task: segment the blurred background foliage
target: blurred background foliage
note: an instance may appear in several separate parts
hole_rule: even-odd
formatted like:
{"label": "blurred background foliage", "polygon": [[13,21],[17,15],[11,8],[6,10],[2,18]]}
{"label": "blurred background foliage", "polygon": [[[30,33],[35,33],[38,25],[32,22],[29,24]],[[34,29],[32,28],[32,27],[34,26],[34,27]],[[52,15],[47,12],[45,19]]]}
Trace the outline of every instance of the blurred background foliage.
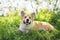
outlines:
{"label": "blurred background foliage", "polygon": [[47,9],[40,9],[39,13],[38,10],[36,13],[35,20],[43,21],[47,21],[47,22],[52,18],[50,17],[54,15],[54,12]]}

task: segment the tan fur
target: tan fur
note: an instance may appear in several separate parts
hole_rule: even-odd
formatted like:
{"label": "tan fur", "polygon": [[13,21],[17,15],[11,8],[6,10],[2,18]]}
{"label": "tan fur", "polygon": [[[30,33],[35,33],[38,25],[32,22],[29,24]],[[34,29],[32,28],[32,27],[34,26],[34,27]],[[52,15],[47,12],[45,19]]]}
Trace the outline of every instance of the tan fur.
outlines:
{"label": "tan fur", "polygon": [[39,29],[46,31],[51,31],[53,28],[54,27],[50,24],[46,22],[34,21],[33,22],[34,28],[33,26],[32,30],[41,30]]}

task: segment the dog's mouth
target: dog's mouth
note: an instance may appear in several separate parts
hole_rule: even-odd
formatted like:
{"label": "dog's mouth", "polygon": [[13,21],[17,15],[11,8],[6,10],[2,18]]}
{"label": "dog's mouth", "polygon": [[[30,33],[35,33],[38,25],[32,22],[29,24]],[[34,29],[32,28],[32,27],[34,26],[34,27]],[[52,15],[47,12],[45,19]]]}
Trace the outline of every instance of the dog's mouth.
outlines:
{"label": "dog's mouth", "polygon": [[27,22],[23,21],[23,23],[27,25],[31,24],[31,22],[25,21]]}

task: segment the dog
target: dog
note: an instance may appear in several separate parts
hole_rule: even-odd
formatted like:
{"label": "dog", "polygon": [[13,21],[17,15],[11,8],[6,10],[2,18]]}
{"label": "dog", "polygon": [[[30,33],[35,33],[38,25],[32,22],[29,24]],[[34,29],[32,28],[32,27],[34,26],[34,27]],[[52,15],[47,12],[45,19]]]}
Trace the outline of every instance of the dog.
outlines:
{"label": "dog", "polygon": [[23,11],[21,11],[21,21],[20,25],[19,30],[23,32],[28,32],[30,30],[40,30],[49,31],[53,30],[54,27],[50,24],[46,22],[34,21],[35,12],[34,14],[34,12],[30,14],[27,14]]}

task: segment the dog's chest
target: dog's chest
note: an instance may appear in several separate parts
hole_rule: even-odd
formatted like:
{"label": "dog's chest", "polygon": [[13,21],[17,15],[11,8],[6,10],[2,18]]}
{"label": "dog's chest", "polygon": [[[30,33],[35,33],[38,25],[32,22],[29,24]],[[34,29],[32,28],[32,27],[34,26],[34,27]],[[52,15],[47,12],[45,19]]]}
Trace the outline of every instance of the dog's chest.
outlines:
{"label": "dog's chest", "polygon": [[23,24],[21,24],[19,29],[22,31],[31,30],[29,29],[33,28],[33,25],[31,24],[27,25]]}

